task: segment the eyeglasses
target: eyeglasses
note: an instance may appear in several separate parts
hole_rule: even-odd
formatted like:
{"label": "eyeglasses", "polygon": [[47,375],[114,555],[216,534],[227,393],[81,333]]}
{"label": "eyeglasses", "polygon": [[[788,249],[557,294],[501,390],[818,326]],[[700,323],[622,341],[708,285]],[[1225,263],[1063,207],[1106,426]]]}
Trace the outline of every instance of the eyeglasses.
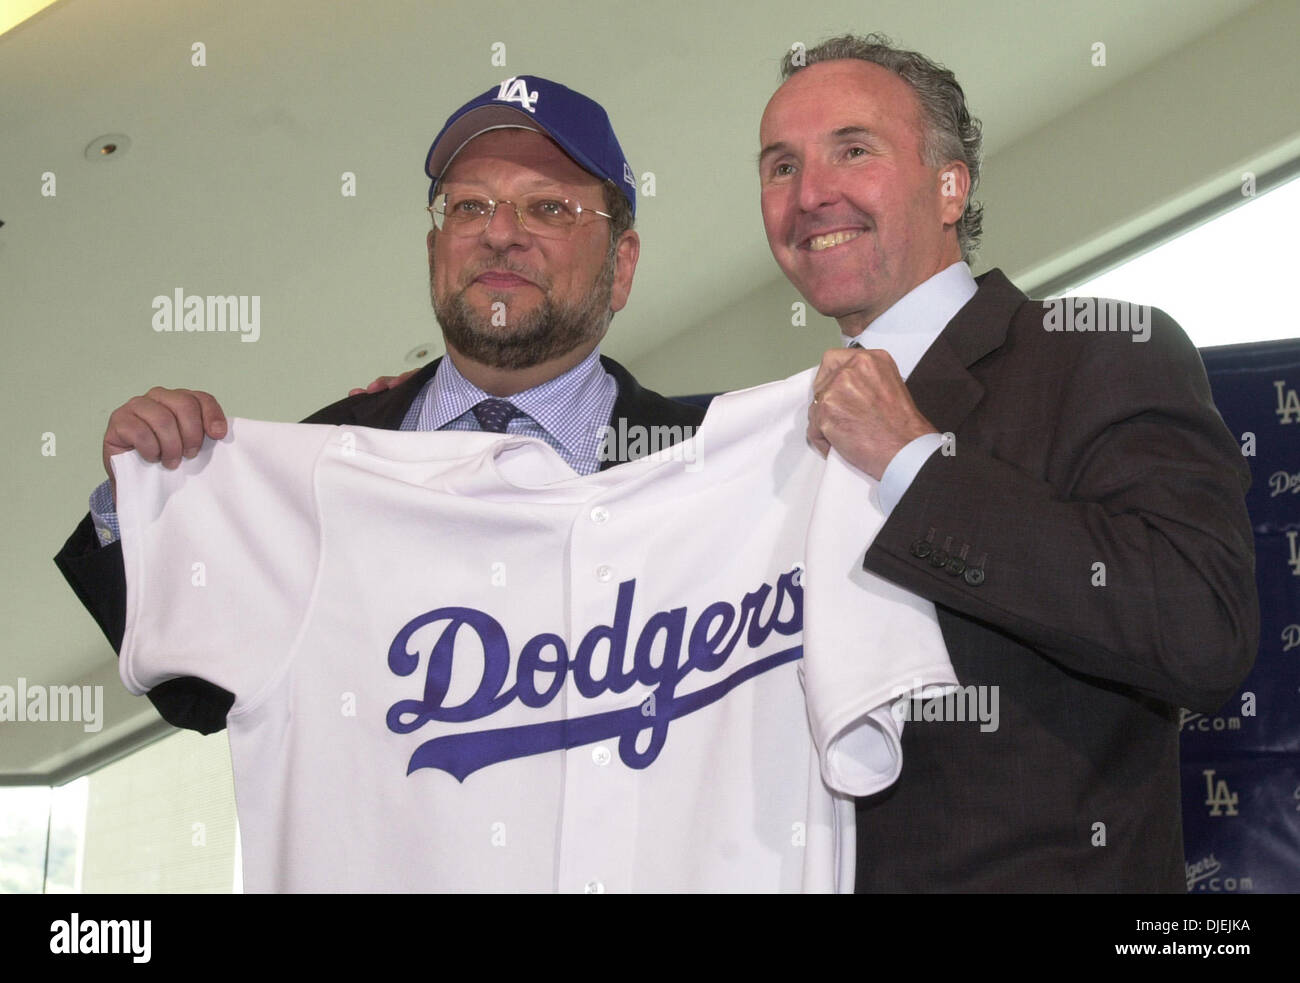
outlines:
{"label": "eyeglasses", "polygon": [[480,194],[466,192],[440,193],[427,209],[431,212],[436,229],[456,235],[471,236],[482,234],[491,221],[498,206],[504,204],[512,205],[521,226],[531,234],[544,238],[567,239],[584,214],[593,214],[612,220],[612,215],[593,209],[586,209],[580,203],[545,192],[538,192],[522,196],[516,201],[497,201]]}

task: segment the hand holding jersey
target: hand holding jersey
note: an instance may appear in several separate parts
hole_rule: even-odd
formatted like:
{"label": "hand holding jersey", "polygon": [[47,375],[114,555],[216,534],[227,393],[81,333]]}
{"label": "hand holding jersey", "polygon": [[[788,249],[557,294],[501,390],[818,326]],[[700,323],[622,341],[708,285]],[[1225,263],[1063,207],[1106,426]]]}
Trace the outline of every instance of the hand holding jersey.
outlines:
{"label": "hand holding jersey", "polygon": [[898,701],[954,682],[932,606],[860,568],[859,551],[884,518],[872,502],[874,482],[833,456],[827,463],[803,439],[812,370],[783,382],[717,398],[694,439],[620,467],[577,478],[541,441],[477,433],[415,434],[235,421],[230,435],[172,472],[118,456],[123,546],[131,599],[120,668],[128,687],[141,693],[175,676],[200,675],[236,694],[229,722],[249,890],[844,891],[853,883],[853,796],[876,792],[896,779],[900,766]]}
{"label": "hand holding jersey", "polygon": [[206,392],[155,387],[146,394],[129,400],[110,415],[102,445],[102,463],[116,497],[115,475],[110,460],[112,456],[136,449],[145,461],[162,463],[165,468],[175,469],[182,459],[191,459],[197,455],[206,437],[216,440],[225,436],[227,428],[225,414],[215,399]]}
{"label": "hand holding jersey", "polygon": [[814,382],[814,396],[808,412],[808,440],[824,456],[834,447],[848,462],[877,480],[881,479],[888,465],[898,452],[915,438],[938,431],[917,409],[890,353],[877,349],[865,350],[855,347],[826,351]]}

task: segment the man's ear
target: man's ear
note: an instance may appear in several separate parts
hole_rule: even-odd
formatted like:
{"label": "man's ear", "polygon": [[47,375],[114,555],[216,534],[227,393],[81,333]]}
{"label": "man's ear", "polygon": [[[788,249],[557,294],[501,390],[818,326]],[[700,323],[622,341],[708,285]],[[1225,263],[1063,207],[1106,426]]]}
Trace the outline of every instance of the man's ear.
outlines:
{"label": "man's ear", "polygon": [[639,237],[634,230],[627,230],[622,235],[616,248],[614,278],[611,292],[610,309],[614,312],[621,310],[625,305],[630,294],[636,265],[639,257]]}
{"label": "man's ear", "polygon": [[966,165],[960,161],[951,161],[939,169],[938,174],[941,216],[945,225],[955,225],[961,218],[965,210],[970,191],[970,175]]}

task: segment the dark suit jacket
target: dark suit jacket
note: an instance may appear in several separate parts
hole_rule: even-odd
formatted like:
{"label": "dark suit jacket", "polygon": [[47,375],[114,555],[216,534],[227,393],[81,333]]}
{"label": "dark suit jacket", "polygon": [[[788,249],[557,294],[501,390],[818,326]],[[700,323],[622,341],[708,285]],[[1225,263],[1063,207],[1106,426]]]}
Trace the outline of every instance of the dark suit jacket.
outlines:
{"label": "dark suit jacket", "polygon": [[999,724],[991,733],[970,722],[906,722],[901,779],[891,789],[858,803],[858,891],[1186,891],[1180,820],[1178,707],[1214,712],[1230,697],[1251,667],[1260,634],[1252,532],[1243,500],[1250,472],[1214,406],[1199,354],[1169,316],[1154,310],[1150,340],[1137,343],[1129,333],[1047,332],[1042,303],[1030,301],[997,270],[980,277],[978,290],[922,358],[906,383],[920,410],[940,431],[956,434],[951,457],[939,451],[927,461],[865,555],[865,567],[936,603],[943,636],[961,684],[998,688]]}
{"label": "dark suit jacket", "polygon": [[[88,513],[54,559],[75,593],[99,625],[116,652],[120,650],[125,624],[126,588],[120,541],[100,548]],[[223,729],[234,695],[204,680],[188,677],[165,681],[147,694],[163,718],[173,725],[209,734]],[[386,392],[348,397],[320,410],[302,422],[348,425],[397,430],[421,388],[435,374],[437,359],[402,384]],[[703,420],[705,409],[668,399],[641,387],[621,365],[601,355],[602,366],[617,382],[618,394],[611,413],[611,422],[625,419],[628,429],[636,426],[695,427]],[[602,462],[602,469],[620,462],[613,459]]]}

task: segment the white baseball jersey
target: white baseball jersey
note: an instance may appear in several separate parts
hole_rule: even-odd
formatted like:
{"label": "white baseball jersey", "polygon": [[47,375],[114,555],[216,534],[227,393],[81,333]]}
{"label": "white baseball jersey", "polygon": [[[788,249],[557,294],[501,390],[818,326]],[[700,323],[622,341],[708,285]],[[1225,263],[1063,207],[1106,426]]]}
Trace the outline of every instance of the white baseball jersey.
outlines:
{"label": "white baseball jersey", "polygon": [[853,887],[853,796],[878,791],[898,776],[900,726],[890,709],[905,692],[955,681],[931,605],[861,569],[861,557],[883,518],[872,503],[874,482],[833,456],[829,465],[804,440],[811,370],[788,380],[717,398],[695,437],[656,454],[589,476],[576,476],[546,444],[526,437],[466,432],[413,433],[232,419],[229,434],[171,472],[131,454],[114,457],[129,604],[120,665],[125,685],[138,694],[176,675],[202,676],[236,695],[228,721],[248,891],[844,891]]}

